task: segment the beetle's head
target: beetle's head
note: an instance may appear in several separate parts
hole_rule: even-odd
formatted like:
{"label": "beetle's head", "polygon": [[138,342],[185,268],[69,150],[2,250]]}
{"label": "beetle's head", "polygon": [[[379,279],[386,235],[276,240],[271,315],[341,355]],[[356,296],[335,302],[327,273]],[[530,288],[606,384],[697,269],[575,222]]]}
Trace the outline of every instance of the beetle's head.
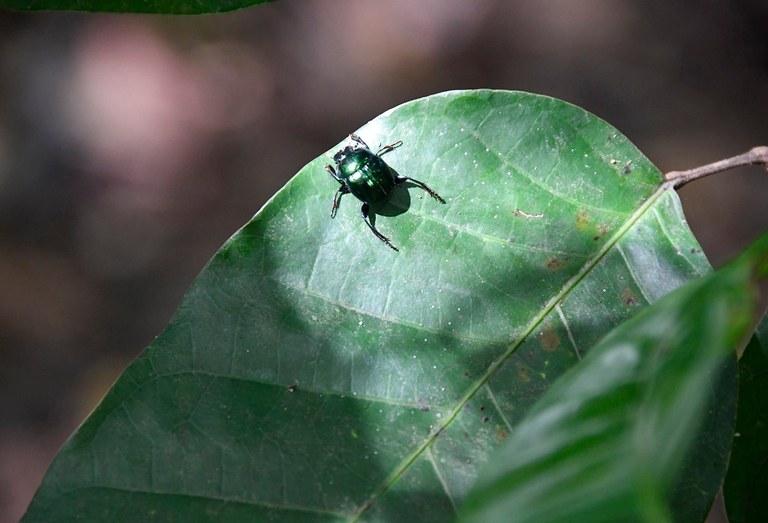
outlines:
{"label": "beetle's head", "polygon": [[350,146],[347,146],[342,149],[336,152],[333,157],[334,161],[337,165],[341,165],[348,156],[354,151],[354,147]]}

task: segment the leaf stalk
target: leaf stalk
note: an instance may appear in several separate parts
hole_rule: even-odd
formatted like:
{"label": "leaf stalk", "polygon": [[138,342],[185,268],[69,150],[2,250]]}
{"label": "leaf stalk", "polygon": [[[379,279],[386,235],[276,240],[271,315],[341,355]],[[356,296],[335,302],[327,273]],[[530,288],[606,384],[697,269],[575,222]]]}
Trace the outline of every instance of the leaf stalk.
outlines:
{"label": "leaf stalk", "polygon": [[757,146],[744,153],[695,168],[683,171],[670,171],[665,174],[665,184],[674,188],[678,188],[693,180],[724,171],[743,166],[757,164],[768,168],[768,146]]}

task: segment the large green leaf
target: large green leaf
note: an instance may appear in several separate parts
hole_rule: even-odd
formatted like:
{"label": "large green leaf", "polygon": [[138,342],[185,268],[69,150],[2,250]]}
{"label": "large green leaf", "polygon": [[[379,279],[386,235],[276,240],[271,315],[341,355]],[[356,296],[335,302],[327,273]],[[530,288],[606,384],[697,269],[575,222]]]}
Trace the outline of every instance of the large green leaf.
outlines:
{"label": "large green leaf", "polygon": [[251,6],[257,4],[269,2],[274,0],[148,0],[7,0],[0,0],[0,8],[5,8],[17,10],[55,10],[78,11],[135,13],[195,14],[224,12]]}
{"label": "large green leaf", "polygon": [[768,490],[768,313],[763,318],[739,362],[739,375],[740,383],[738,412],[733,450],[723,490],[730,523],[757,523],[763,521],[768,513],[768,498],[765,494]]}
{"label": "large green leaf", "polygon": [[[581,362],[549,390],[522,422],[466,500],[463,522],[579,522],[646,521],[652,523],[672,520],[667,498],[707,403],[708,397],[727,355],[734,362],[736,345],[747,336],[757,314],[756,276],[768,277],[768,234],[744,256],[716,274],[684,286],[613,331]],[[678,516],[674,521],[696,521],[702,518]]]}
{"label": "large green leaf", "polygon": [[[202,516],[312,520],[381,520],[446,521],[453,516],[480,469],[550,384],[618,323],[681,284],[710,270],[684,221],[675,192],[663,186],[660,172],[616,129],[577,107],[544,96],[502,91],[455,91],[417,100],[383,114],[357,132],[373,147],[403,139],[404,145],[384,158],[400,173],[427,182],[449,202],[442,206],[416,188],[397,188],[389,206],[381,210],[375,223],[401,250],[391,251],[368,231],[359,214],[359,202],[345,195],[335,221],[328,216],[337,184],[324,170],[329,154],[310,162],[242,229],[223,246],[190,289],[169,326],[128,369],[55,459],[28,511],[27,521],[55,521],[77,516],[98,521],[121,516],[171,518],[183,510]],[[712,435],[714,439],[731,437],[727,426]]]}

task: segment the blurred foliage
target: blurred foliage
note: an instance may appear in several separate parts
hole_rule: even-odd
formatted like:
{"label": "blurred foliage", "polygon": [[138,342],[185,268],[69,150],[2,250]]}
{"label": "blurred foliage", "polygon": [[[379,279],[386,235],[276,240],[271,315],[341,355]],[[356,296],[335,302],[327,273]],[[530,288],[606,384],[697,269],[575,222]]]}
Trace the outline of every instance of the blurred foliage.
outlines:
{"label": "blurred foliage", "polygon": [[[692,446],[695,432],[710,438],[717,431],[731,432],[737,382],[720,378],[724,361],[735,361],[735,349],[750,333],[759,309],[757,282],[768,278],[768,233],[744,254],[716,274],[691,283],[669,295],[611,332],[582,362],[560,380],[534,406],[468,496],[461,521],[494,522],[523,522],[702,521],[722,478],[728,458],[727,446],[695,456],[696,469],[687,469],[680,478],[682,460]],[[700,427],[700,418],[722,409],[717,427]],[[719,460],[720,464],[709,479],[701,477],[709,462]],[[675,481],[686,485],[669,496]],[[733,377],[734,365],[724,366]],[[702,481],[710,484],[702,490]]]}
{"label": "blurred foliage", "polygon": [[765,466],[768,459],[768,392],[768,313],[762,320],[739,362],[739,374],[740,381],[738,415],[736,423],[736,431],[730,465],[723,489],[730,523],[760,522],[768,511],[768,500],[764,494],[768,486],[768,471]]}

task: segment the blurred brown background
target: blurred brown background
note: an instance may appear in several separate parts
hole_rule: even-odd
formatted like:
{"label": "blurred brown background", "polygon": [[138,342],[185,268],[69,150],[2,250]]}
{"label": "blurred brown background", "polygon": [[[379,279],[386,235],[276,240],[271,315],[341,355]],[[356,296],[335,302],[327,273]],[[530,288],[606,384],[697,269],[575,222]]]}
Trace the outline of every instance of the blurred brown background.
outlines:
{"label": "blurred brown background", "polygon": [[[484,87],[525,90],[555,96],[584,107],[618,127],[664,171],[698,166],[768,142],[768,2],[764,0],[675,2],[663,0],[427,0],[283,0],[223,15],[187,17],[0,12],[0,523],[20,518],[53,455],[118,374],[167,323],[186,288],[214,251],[301,167],[376,115],[404,101],[449,89]],[[722,264],[768,226],[768,175],[755,166],[697,181],[680,191],[690,223],[714,265]]]}

